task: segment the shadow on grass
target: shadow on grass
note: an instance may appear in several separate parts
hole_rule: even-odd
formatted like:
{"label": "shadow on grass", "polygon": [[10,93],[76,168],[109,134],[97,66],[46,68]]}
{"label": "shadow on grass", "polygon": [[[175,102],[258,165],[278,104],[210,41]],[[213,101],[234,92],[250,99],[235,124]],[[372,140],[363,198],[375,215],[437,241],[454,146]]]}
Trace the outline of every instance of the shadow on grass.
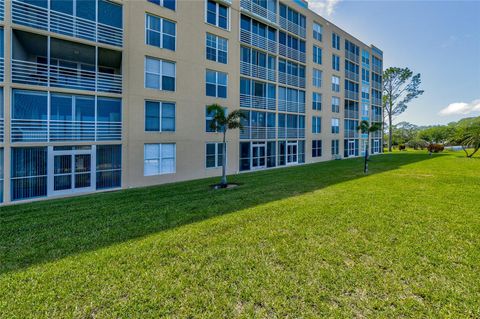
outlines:
{"label": "shadow on grass", "polygon": [[[230,213],[269,202],[298,195],[350,180],[363,177],[363,159],[352,159],[292,167],[231,176],[228,181],[241,184],[238,188],[222,190],[212,190],[209,186],[219,179],[206,179],[145,188],[84,196],[66,199],[46,201],[0,208],[0,274],[25,268],[37,264],[52,261],[71,255],[96,249],[183,225],[207,219],[214,216]],[[370,175],[380,173],[413,163],[434,158],[441,155],[430,156],[426,154],[410,153],[400,154],[374,156],[370,165]]]}

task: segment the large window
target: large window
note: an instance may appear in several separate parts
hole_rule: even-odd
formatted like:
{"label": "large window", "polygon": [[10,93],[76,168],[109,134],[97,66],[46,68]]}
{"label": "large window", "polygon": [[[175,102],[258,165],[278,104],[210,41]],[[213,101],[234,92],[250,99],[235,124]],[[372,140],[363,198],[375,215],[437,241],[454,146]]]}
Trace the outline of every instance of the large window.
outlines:
{"label": "large window", "polygon": [[362,99],[369,100],[370,96],[369,91],[369,87],[367,86],[362,86]]}
{"label": "large window", "polygon": [[312,109],[314,110],[321,111],[322,109],[322,94],[315,92],[313,92],[312,95]]}
{"label": "large window", "polygon": [[337,118],[332,118],[331,121],[331,133],[334,134],[339,134],[340,130],[340,120]]}
{"label": "large window", "polygon": [[[219,129],[216,124],[217,130],[212,129],[212,123],[214,120],[214,113],[208,111],[208,106],[206,106],[205,109],[205,116],[206,122],[205,120],[206,128],[206,132],[212,133],[213,132],[218,132]],[[226,113],[226,110],[225,111]]]}
{"label": "large window", "polygon": [[154,58],[146,57],[145,60],[145,87],[155,89],[167,91],[175,91],[176,64],[172,62]]}
{"label": "large window", "polygon": [[332,112],[337,113],[341,112],[340,111],[340,99],[341,98],[333,96],[331,102],[332,100]]}
{"label": "large window", "polygon": [[171,132],[175,131],[175,105],[174,103],[155,101],[145,101],[145,131],[152,132]]}
{"label": "large window", "polygon": [[206,168],[214,168],[221,167],[223,164],[223,143],[207,143],[206,146]]}
{"label": "large window", "polygon": [[3,196],[4,178],[4,149],[2,148],[0,148],[0,203],[3,202]]}
{"label": "large window", "polygon": [[334,54],[332,54],[332,66],[333,70],[340,71],[340,57]]}
{"label": "large window", "polygon": [[229,8],[222,4],[216,2],[212,0],[207,0],[207,8],[206,19],[207,23],[214,25],[220,28],[229,29]]}
{"label": "large window", "polygon": [[322,71],[321,71],[317,69],[313,69],[312,78],[312,85],[315,87],[319,88],[321,87],[322,77]]}
{"label": "large window", "polygon": [[45,196],[47,195],[47,147],[24,147],[20,148],[12,148],[11,153],[11,197],[12,201],[38,197]]}
{"label": "large window", "polygon": [[322,64],[322,49],[314,45],[313,48],[313,62],[318,64]]}
{"label": "large window", "polygon": [[175,173],[176,167],[176,144],[144,144],[144,176],[149,176]]}
{"label": "large window", "polygon": [[313,38],[319,41],[322,41],[322,26],[319,24],[314,22],[313,25]]}
{"label": "large window", "polygon": [[305,113],[305,106],[306,100],[305,91],[296,89],[279,86],[278,89],[278,111],[284,111],[300,113]]}
{"label": "large window", "polygon": [[170,50],[175,51],[176,43],[176,24],[168,20],[148,14],[146,14],[146,44]]}
{"label": "large window", "polygon": [[312,157],[321,157],[322,155],[322,140],[312,140]]}
{"label": "large window", "polygon": [[332,140],[331,143],[331,155],[339,155],[339,140]]}
{"label": "large window", "polygon": [[321,132],[321,117],[317,116],[313,116],[312,119],[312,133],[315,134],[320,134]]}
{"label": "large window", "polygon": [[218,71],[206,70],[206,95],[208,96],[220,98],[227,98],[227,85],[228,77],[227,73],[219,72]]}
{"label": "large window", "polygon": [[122,155],[122,149],[121,145],[96,145],[96,189],[105,189],[121,187]]}
{"label": "large window", "polygon": [[332,33],[332,47],[338,50],[340,50],[340,36],[335,33]]}
{"label": "large window", "polygon": [[176,0],[147,0],[150,2],[161,6],[172,10],[176,10]]}
{"label": "large window", "polygon": [[337,76],[332,76],[332,91],[335,92],[340,92],[340,78]]}
{"label": "large window", "polygon": [[208,33],[206,35],[206,59],[225,64],[227,64],[228,60],[228,40],[224,38]]}
{"label": "large window", "polygon": [[[366,83],[369,83],[370,81],[370,72],[367,70],[362,68],[362,81]],[[372,74],[373,76],[373,73]]]}

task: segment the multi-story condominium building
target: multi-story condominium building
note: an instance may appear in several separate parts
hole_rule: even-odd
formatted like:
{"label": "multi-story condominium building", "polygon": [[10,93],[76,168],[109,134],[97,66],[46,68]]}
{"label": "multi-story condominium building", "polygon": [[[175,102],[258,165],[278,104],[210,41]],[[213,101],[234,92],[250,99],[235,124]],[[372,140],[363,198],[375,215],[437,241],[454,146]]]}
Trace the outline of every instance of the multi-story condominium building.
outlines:
{"label": "multi-story condominium building", "polygon": [[[367,144],[366,137],[357,131],[361,119],[382,122],[382,50],[366,45],[315,13],[301,0],[209,0],[193,1],[171,0],[127,0],[123,1],[91,0],[0,0],[1,47],[0,72],[1,89],[0,131],[0,199],[5,203],[115,189],[152,185],[219,175],[223,156],[228,156],[228,174],[350,157],[361,156]],[[211,115],[206,110],[206,105],[218,103],[229,110],[240,109],[245,111],[244,129],[228,133],[227,154],[222,153],[221,134],[210,130]],[[372,153],[381,152],[381,132],[368,141]]]}

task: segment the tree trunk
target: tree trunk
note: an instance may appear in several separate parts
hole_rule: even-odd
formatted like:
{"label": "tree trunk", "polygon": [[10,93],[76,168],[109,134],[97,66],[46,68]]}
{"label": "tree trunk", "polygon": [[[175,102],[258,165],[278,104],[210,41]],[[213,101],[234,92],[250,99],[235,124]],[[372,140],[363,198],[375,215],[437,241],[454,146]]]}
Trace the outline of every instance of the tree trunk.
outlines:
{"label": "tree trunk", "polygon": [[473,154],[472,152],[469,156],[468,154],[468,158],[472,158],[477,152],[480,148],[480,147],[478,147],[474,149]]}
{"label": "tree trunk", "polygon": [[368,173],[368,155],[369,147],[369,143],[370,137],[369,139],[370,134],[368,132],[367,136],[367,140],[365,152],[364,168],[364,172],[365,174]]}
{"label": "tree trunk", "polygon": [[226,129],[224,129],[223,140],[222,149],[223,147],[222,166],[222,173],[221,186],[223,187],[227,187],[226,167],[226,160],[227,156],[226,151]]}
{"label": "tree trunk", "polygon": [[389,146],[388,151],[391,152],[392,152],[392,134],[393,136],[392,131],[392,115],[390,114],[388,115],[389,119],[389,144],[388,142]]}

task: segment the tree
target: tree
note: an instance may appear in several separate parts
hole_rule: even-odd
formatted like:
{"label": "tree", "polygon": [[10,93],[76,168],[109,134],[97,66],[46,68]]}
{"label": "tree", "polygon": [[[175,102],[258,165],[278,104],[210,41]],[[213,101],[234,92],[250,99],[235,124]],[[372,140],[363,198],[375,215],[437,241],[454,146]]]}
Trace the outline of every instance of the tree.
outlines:
{"label": "tree", "polygon": [[238,129],[242,129],[243,127],[241,120],[246,118],[245,114],[240,110],[235,110],[231,112],[227,115],[226,108],[223,107],[217,104],[212,104],[207,107],[207,112],[212,115],[212,120],[210,126],[211,129],[217,132],[223,132],[223,139],[222,148],[223,152],[222,161],[222,177],[220,187],[225,188],[228,186],[226,175],[226,134],[228,130]]}
{"label": "tree", "polygon": [[436,143],[440,144],[444,144],[448,142],[454,134],[454,130],[453,126],[432,126],[423,130],[418,133],[418,137],[423,140],[431,144]]}
{"label": "tree", "polygon": [[383,72],[383,98],[384,116],[388,119],[389,139],[388,137],[389,153],[392,149],[393,118],[406,110],[408,106],[407,104],[425,92],[419,89],[421,82],[421,76],[419,73],[413,76],[413,72],[408,68],[390,67]]}
{"label": "tree", "polygon": [[373,123],[371,126],[370,123],[366,120],[362,120],[359,125],[357,129],[363,134],[367,134],[367,142],[365,151],[364,172],[365,173],[369,172],[368,171],[368,153],[370,137],[370,133],[373,133],[377,131],[381,130],[382,127],[380,123]]}
{"label": "tree", "polygon": [[[467,157],[471,158],[477,153],[480,148],[480,117],[475,119],[469,119],[458,123],[455,133],[450,141],[452,143],[460,144],[465,153]],[[473,152],[469,153],[468,148],[473,148]]]}

